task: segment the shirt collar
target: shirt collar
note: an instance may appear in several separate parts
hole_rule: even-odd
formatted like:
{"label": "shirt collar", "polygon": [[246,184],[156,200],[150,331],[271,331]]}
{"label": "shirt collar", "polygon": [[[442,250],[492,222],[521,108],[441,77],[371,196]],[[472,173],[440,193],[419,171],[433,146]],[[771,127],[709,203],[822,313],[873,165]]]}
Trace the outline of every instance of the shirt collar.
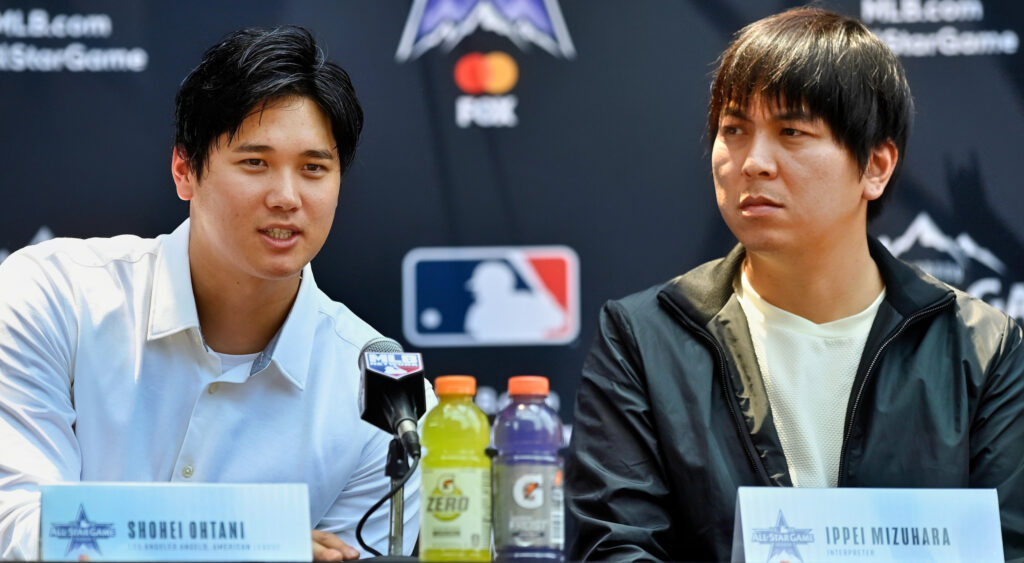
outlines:
{"label": "shirt collar", "polygon": [[[190,223],[187,219],[171,233],[163,236],[155,267],[147,339],[153,341],[190,329],[200,330],[192,286],[188,253]],[[294,303],[283,325],[253,363],[250,375],[260,372],[273,363],[284,377],[302,390],[305,386],[315,333],[316,317],[318,309],[316,296],[317,290],[310,265],[306,264],[303,269],[299,290]]]}
{"label": "shirt collar", "polygon": [[285,322],[254,362],[250,374],[255,374],[263,370],[273,363],[284,377],[288,379],[299,389],[304,389],[309,369],[310,358],[313,351],[318,310],[316,295],[318,291],[313,276],[310,264],[306,264],[303,269],[298,293]]}
{"label": "shirt collar", "polygon": [[169,235],[161,236],[161,245],[158,253],[154,272],[147,339],[149,341],[156,340],[192,328],[199,330],[199,324],[191,281],[188,253],[189,229],[190,223],[188,218]]}

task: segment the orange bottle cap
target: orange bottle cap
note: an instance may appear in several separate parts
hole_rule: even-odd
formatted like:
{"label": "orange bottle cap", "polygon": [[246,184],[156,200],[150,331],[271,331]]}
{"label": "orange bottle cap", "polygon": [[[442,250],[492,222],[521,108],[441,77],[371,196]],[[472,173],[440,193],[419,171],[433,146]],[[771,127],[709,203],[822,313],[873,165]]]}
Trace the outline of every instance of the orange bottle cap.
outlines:
{"label": "orange bottle cap", "polygon": [[548,395],[549,391],[549,382],[547,378],[542,376],[526,375],[511,377],[508,382],[508,393],[510,396],[525,395]]}
{"label": "orange bottle cap", "polygon": [[435,390],[438,395],[450,395],[455,394],[474,395],[476,390],[476,382],[474,376],[462,375],[447,375],[437,377],[435,381]]}

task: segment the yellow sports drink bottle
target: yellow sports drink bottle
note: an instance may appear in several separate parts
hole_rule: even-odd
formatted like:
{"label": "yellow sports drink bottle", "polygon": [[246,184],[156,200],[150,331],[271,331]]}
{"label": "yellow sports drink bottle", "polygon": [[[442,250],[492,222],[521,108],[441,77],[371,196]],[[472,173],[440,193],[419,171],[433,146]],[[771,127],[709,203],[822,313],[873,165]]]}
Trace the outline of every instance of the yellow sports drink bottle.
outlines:
{"label": "yellow sports drink bottle", "polygon": [[473,402],[476,384],[472,376],[441,376],[435,380],[435,389],[439,397],[439,404],[426,415],[421,440],[427,452],[422,461],[420,559],[424,561],[490,561],[491,519],[491,464],[486,452],[490,437],[487,417]]}

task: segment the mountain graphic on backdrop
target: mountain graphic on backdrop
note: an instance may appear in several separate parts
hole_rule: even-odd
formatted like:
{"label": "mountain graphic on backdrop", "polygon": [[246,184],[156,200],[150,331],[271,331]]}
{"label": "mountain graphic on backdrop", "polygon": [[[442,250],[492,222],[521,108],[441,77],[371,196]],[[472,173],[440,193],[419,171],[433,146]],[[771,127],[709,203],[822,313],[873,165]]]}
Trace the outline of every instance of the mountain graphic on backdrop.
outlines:
{"label": "mountain graphic on backdrop", "polygon": [[932,275],[955,286],[962,287],[968,282],[979,277],[977,268],[981,267],[1001,276],[1006,274],[1007,269],[1006,264],[989,250],[981,246],[965,231],[952,238],[941,230],[927,212],[922,211],[914,219],[903,234],[893,238],[883,235],[877,237],[889,250],[893,255],[916,265]]}
{"label": "mountain graphic on backdrop", "polygon": [[576,53],[560,10],[557,0],[415,0],[408,17],[395,57],[398,62],[405,62],[418,57],[432,48],[442,45],[449,51],[465,38],[480,29],[506,37],[522,50],[534,45],[557,57],[574,58]]}
{"label": "mountain graphic on backdrop", "polygon": [[[44,225],[37,232],[28,244],[29,245],[33,245],[54,238],[54,234],[48,227]],[[0,248],[0,262],[2,262],[12,253],[8,248]]]}

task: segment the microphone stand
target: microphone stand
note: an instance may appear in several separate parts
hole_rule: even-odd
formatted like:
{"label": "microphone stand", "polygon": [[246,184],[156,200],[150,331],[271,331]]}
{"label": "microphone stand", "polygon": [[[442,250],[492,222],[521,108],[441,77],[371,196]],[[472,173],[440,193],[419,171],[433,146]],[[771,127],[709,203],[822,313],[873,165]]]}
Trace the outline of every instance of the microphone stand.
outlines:
{"label": "microphone stand", "polygon": [[391,488],[399,487],[390,500],[390,520],[388,556],[403,557],[404,518],[404,485],[398,486],[409,472],[409,465],[405,449],[400,439],[396,437],[390,442],[385,471],[386,475],[391,478]]}

